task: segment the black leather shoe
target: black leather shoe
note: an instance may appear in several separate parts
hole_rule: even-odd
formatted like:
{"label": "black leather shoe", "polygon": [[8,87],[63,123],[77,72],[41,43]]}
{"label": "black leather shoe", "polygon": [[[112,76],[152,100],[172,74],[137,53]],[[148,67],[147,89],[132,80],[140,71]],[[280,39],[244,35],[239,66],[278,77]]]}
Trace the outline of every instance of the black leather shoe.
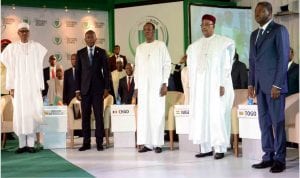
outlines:
{"label": "black leather shoe", "polygon": [[97,144],[97,150],[99,151],[103,151],[104,149],[105,148],[101,145]]}
{"label": "black leather shoe", "polygon": [[195,157],[200,158],[208,156],[212,156],[213,154],[212,150],[211,152],[203,153],[196,154]]}
{"label": "black leather shoe", "polygon": [[91,149],[91,145],[89,144],[85,144],[77,150],[81,151],[85,151],[89,149]]}
{"label": "black leather shoe", "polygon": [[265,168],[270,167],[273,165],[273,161],[263,161],[257,164],[253,164],[252,167],[252,168],[261,169]]}
{"label": "black leather shoe", "polygon": [[274,162],[270,170],[270,172],[275,173],[279,173],[285,170],[286,168],[285,164],[278,161],[274,161]]}
{"label": "black leather shoe", "polygon": [[142,153],[149,151],[152,151],[152,149],[150,149],[145,146],[142,148],[137,152]]}
{"label": "black leather shoe", "polygon": [[220,159],[224,158],[224,153],[215,153],[214,159]]}
{"label": "black leather shoe", "polygon": [[28,147],[27,152],[32,153],[36,153],[37,151],[37,149],[33,147]]}
{"label": "black leather shoe", "polygon": [[155,149],[155,153],[161,153],[162,152],[162,148],[160,147],[156,147]]}
{"label": "black leather shoe", "polygon": [[27,152],[28,147],[26,145],[25,147],[19,148],[14,152],[17,154],[18,154],[22,153]]}

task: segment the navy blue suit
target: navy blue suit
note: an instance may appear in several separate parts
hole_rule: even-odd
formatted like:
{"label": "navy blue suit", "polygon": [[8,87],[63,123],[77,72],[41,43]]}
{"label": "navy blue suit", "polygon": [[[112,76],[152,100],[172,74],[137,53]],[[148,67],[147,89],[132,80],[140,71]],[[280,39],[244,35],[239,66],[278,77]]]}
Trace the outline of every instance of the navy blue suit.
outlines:
{"label": "navy blue suit", "polygon": [[134,80],[133,76],[130,77],[132,77],[129,90],[128,89],[127,76],[124,77],[119,80],[119,85],[118,92],[121,98],[121,103],[124,104],[131,104],[132,99],[134,92],[134,86],[135,88]]}
{"label": "navy blue suit", "polygon": [[[289,55],[289,35],[287,29],[283,26],[272,21],[266,28],[262,36],[256,41],[258,29],[252,32],[250,40],[249,72],[249,77],[248,84],[254,87],[257,95],[259,122],[261,133],[262,148],[265,153],[262,158],[265,161],[271,161],[275,160],[285,164],[286,150],[285,117],[284,113],[285,103],[285,95],[288,91],[287,82],[287,70]],[[271,99],[271,92],[272,86],[276,86],[282,89],[279,98],[275,99]]]}
{"label": "navy blue suit", "polygon": [[82,49],[77,52],[76,74],[77,90],[80,90],[81,95],[82,99],[81,103],[82,113],[82,122],[83,140],[83,144],[90,144],[91,130],[91,107],[93,107],[93,111],[95,116],[96,126],[95,134],[97,145],[102,145],[103,139],[103,132],[104,128],[103,121],[103,97],[104,89],[109,89],[109,76],[108,59],[105,50],[100,48],[96,46],[94,50],[93,55],[92,64],[90,63],[88,55],[88,51],[87,47]]}

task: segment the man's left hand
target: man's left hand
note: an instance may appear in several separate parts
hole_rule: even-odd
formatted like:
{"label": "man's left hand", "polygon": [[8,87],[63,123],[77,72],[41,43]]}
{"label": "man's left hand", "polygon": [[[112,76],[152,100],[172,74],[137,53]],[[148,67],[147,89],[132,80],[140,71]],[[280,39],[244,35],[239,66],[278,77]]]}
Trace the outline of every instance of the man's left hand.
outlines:
{"label": "man's left hand", "polygon": [[109,91],[106,89],[104,89],[103,99],[104,99],[109,95]]}
{"label": "man's left hand", "polygon": [[223,96],[225,93],[225,88],[222,86],[220,86],[220,96]]}
{"label": "man's left hand", "polygon": [[273,86],[272,85],[271,94],[271,98],[273,99],[277,99],[280,95],[280,89]]}
{"label": "man's left hand", "polygon": [[160,91],[160,95],[161,97],[166,95],[167,93],[167,87],[165,83],[164,84],[163,83]]}

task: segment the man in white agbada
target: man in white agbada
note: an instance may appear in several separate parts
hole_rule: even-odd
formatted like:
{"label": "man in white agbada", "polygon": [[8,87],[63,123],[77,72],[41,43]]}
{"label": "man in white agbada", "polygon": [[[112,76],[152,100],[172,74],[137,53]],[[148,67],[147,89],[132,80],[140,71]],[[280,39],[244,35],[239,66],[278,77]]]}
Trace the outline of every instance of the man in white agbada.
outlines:
{"label": "man in white agbada", "polygon": [[231,119],[230,115],[234,97],[231,75],[231,66],[232,66],[235,49],[234,41],[226,37],[214,34],[215,22],[216,20],[214,16],[206,14],[202,18],[201,28],[203,35],[203,37],[196,41],[187,48],[187,63],[189,78],[190,98],[189,102],[190,106],[190,130],[189,137],[193,142],[195,144],[200,144],[200,154],[194,155],[197,157],[213,156],[212,148],[213,146],[215,154],[214,158],[219,159],[223,158],[229,144],[230,138],[230,131]]}
{"label": "man in white agbada", "polygon": [[116,69],[113,71],[111,73],[113,83],[113,87],[116,101],[118,99],[119,93],[118,95],[119,81],[120,79],[126,76],[126,72],[123,68],[123,59],[120,57],[119,56],[116,60]]}
{"label": "man in white agbada", "polygon": [[167,86],[171,68],[171,60],[165,43],[154,39],[155,27],[152,23],[148,22],[143,27],[144,34],[146,41],[138,46],[136,50],[135,63],[135,71],[134,75],[135,81],[135,92],[134,97],[138,97],[137,126],[137,145],[145,145],[138,152],[144,152],[151,151],[155,146],[155,152],[158,153],[162,152],[161,146],[164,144],[165,112],[165,96],[167,92]]}
{"label": "man in white agbada", "polygon": [[19,138],[19,148],[15,151],[18,153],[28,152],[33,153],[37,151],[34,147],[35,135],[38,125],[42,120],[42,111],[43,103],[41,91],[44,89],[43,72],[43,63],[44,57],[47,51],[42,45],[36,42],[29,40],[29,25],[26,23],[20,23],[18,26],[18,34],[21,40],[8,45],[7,48],[2,52],[1,61],[7,67],[6,89],[9,90],[14,98],[13,127],[14,131]]}

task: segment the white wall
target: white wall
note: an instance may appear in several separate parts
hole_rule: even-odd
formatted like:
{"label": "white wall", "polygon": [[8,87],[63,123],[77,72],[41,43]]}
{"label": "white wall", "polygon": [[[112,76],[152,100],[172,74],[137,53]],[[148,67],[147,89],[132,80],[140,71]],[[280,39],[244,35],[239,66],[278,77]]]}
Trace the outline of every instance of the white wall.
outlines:
{"label": "white wall", "polygon": [[[299,0],[264,0],[271,3],[273,8],[274,20],[278,23],[282,24],[287,27],[290,37],[290,44],[293,49],[294,47],[295,54],[294,61],[298,63],[299,63],[299,57],[300,59],[299,53]],[[257,3],[263,0],[233,0],[236,2],[238,6],[244,6],[251,7],[253,11],[253,15]],[[298,13],[298,14],[294,15],[278,16],[276,16],[277,13],[281,11],[279,7],[285,5],[288,4],[289,10]],[[254,28],[253,30],[257,28],[258,24],[256,23],[254,18],[252,18],[253,22],[253,26]]]}

